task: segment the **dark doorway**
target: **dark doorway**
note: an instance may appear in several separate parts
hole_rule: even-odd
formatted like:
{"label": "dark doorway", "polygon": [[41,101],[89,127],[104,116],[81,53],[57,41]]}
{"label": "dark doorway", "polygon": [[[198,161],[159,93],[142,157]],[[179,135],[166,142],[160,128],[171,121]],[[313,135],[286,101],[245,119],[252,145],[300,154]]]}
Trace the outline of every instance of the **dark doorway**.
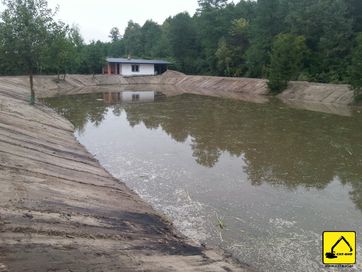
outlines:
{"label": "dark doorway", "polygon": [[163,74],[166,70],[167,72],[167,65],[165,64],[156,64],[154,65],[155,69],[155,73],[156,75]]}

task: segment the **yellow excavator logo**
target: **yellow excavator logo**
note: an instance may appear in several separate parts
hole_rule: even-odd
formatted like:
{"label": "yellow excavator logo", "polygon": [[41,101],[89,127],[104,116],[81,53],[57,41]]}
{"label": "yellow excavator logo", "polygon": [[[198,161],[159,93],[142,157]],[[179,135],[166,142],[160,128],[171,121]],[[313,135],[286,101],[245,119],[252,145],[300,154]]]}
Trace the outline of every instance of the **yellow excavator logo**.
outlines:
{"label": "yellow excavator logo", "polygon": [[356,232],[323,232],[323,264],[333,264],[338,265],[342,264],[347,265],[356,263]]}

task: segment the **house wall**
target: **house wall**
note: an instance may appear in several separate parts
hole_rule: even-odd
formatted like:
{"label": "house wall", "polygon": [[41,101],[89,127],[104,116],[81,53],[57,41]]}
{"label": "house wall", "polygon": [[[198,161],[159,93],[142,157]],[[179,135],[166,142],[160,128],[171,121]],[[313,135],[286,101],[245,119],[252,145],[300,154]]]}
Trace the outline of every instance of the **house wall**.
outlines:
{"label": "house wall", "polygon": [[122,68],[120,69],[123,76],[127,76],[146,75],[154,75],[155,73],[154,68],[154,64],[140,64],[139,67],[139,72],[132,72],[132,65],[130,64],[121,64]]}

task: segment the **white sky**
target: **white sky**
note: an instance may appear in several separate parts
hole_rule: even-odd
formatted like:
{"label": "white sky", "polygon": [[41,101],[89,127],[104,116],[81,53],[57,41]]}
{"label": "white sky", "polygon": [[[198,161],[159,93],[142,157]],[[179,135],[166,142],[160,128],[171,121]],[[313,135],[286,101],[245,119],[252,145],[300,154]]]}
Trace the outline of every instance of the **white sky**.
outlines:
{"label": "white sky", "polygon": [[[59,4],[59,10],[56,19],[64,22],[70,25],[76,24],[80,29],[81,34],[86,42],[93,40],[109,41],[109,33],[112,27],[118,27],[122,35],[130,19],[142,26],[146,20],[151,19],[156,22],[161,24],[167,17],[176,15],[178,13],[186,11],[192,16],[198,7],[197,0],[101,0],[48,0],[48,6],[54,10]],[[4,10],[4,5],[0,2],[0,13]]]}
{"label": "white sky", "polygon": [[48,0],[49,7],[54,8],[59,4],[59,11],[57,17],[61,20],[70,25],[75,24],[79,26],[82,35],[86,42],[93,40],[109,41],[108,35],[112,27],[118,27],[122,35],[130,19],[138,23],[142,26],[147,19],[151,19],[156,22],[161,24],[167,17],[175,15],[180,12],[186,11],[193,15],[198,7],[197,0],[101,0]]}

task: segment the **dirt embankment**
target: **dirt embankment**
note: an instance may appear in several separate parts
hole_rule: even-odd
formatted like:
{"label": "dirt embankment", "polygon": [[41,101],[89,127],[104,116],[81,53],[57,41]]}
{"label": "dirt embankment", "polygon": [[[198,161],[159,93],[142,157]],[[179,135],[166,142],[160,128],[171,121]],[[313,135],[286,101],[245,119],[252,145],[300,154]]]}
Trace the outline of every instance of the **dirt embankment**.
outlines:
{"label": "dirt embankment", "polygon": [[[163,84],[173,85],[179,88],[185,92],[215,92],[213,91],[243,94],[251,97],[263,96],[268,94],[267,81],[263,79],[237,78],[214,77],[204,76],[189,76],[172,71],[170,71],[162,76],[160,82]],[[353,103],[353,92],[348,85],[342,84],[327,84],[304,82],[290,82],[287,89],[277,97],[284,101],[300,102],[306,104],[311,103],[324,104],[347,105]]]}
{"label": "dirt embankment", "polygon": [[[29,106],[27,102],[28,95],[27,78],[0,78],[0,271],[153,271],[251,271],[247,266],[237,263],[221,253],[198,245],[179,234],[169,222],[155,211],[122,183],[114,178],[100,166],[98,162],[76,140],[73,134],[73,126],[50,109],[40,104]],[[47,78],[37,78],[38,93],[45,95],[60,91],[60,86]],[[91,77],[70,77],[63,87],[65,92],[93,82]]]}
{"label": "dirt embankment", "polygon": [[300,82],[290,82],[288,88],[282,93],[277,96],[283,100],[298,101],[309,103],[333,104],[346,105],[353,103],[353,91],[349,87],[349,85],[341,84],[324,84],[320,83]]}
{"label": "dirt embankment", "polygon": [[[262,79],[240,78],[213,77],[209,76],[190,76],[174,71],[168,71],[162,75],[157,76],[123,77],[115,75],[97,75],[94,77],[90,75],[67,75],[66,81],[56,82],[54,76],[40,76],[35,78],[35,86],[38,96],[48,96],[60,94],[72,94],[84,92],[89,92],[102,90],[107,91],[121,90],[133,86],[152,85],[156,88],[160,88],[167,89],[168,92],[181,93],[192,93],[235,98],[255,102],[266,102],[268,92],[267,81]],[[288,88],[283,93],[277,96],[284,102],[293,105],[297,103],[302,104],[304,108],[317,108],[314,104],[342,106],[348,105],[353,102],[353,92],[348,85],[336,84],[324,84],[304,82],[290,82]],[[0,87],[7,84],[17,84],[23,87],[28,85],[28,77],[3,77],[0,83]]]}

